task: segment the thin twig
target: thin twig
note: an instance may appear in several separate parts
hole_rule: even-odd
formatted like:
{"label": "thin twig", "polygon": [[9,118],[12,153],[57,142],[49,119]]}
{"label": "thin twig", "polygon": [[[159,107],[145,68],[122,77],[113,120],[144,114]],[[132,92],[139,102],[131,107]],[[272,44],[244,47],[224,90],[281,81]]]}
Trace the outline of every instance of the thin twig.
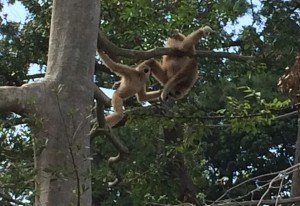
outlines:
{"label": "thin twig", "polygon": [[284,178],[284,176],[281,180],[280,185],[278,191],[278,193],[276,199],[275,206],[278,206],[278,202],[280,195],[280,193],[282,189]]}
{"label": "thin twig", "polygon": [[[247,183],[258,179],[261,178],[269,176],[278,175],[271,180],[273,180],[277,178],[279,175],[277,174],[283,175],[281,174],[287,175],[292,173],[300,168],[300,163],[297,164],[292,166],[288,168],[277,172],[273,172],[271,173],[265,174],[255,177],[249,179],[240,183],[229,189],[222,195],[210,205],[212,206],[219,205],[220,200],[227,195],[232,191],[237,188]],[[271,181],[271,183],[267,183],[259,187],[248,193],[246,194],[248,195],[265,187],[271,184],[273,182]],[[228,200],[223,200],[226,201],[230,201]],[[263,203],[263,201],[260,202]],[[238,198],[239,199],[242,197]]]}
{"label": "thin twig", "polygon": [[[259,200],[250,200],[252,201],[235,202],[227,202],[215,204],[214,206],[246,206],[250,205],[249,206],[253,205],[258,204]],[[300,202],[300,197],[293,197],[295,198],[291,198],[279,199],[277,203],[280,204],[288,204]],[[276,200],[263,200],[259,203],[266,205],[272,205],[276,203]]]}
{"label": "thin twig", "polygon": [[279,178],[280,180],[280,174],[278,174],[275,178],[274,177],[268,185],[269,185],[269,186],[262,196],[261,197],[258,203],[257,202],[257,206],[259,206],[264,198],[268,193],[271,188],[273,183],[277,181]]}

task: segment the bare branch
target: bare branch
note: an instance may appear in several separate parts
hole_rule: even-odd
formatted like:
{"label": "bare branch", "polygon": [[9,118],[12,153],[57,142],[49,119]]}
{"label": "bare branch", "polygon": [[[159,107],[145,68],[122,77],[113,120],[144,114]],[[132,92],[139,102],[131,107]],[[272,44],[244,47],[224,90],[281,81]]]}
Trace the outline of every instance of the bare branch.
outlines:
{"label": "bare branch", "polygon": [[[183,52],[180,51],[176,49],[170,48],[163,48],[157,47],[159,48],[152,49],[145,51],[133,50],[121,48],[115,45],[114,43],[110,42],[102,31],[99,31],[98,35],[97,48],[100,48],[110,55],[113,56],[119,56],[126,57],[132,59],[141,59],[139,60],[149,59],[155,57],[159,57],[163,55],[183,55]],[[244,56],[237,54],[233,53],[221,52],[217,52],[205,50],[199,50],[196,52],[196,56],[200,57],[221,58],[226,58],[238,61],[263,61],[264,59],[263,57],[249,56]]]}
{"label": "bare branch", "polygon": [[289,118],[291,116],[297,115],[298,113],[298,111],[295,111],[291,112],[277,116],[273,119],[282,119]]}
{"label": "bare branch", "polygon": [[289,204],[293,203],[300,202],[300,197],[296,197],[294,198],[278,199],[279,200],[273,199],[275,200],[261,200],[263,201],[255,200],[239,202],[229,202],[214,204],[214,206],[245,206],[258,205],[259,201],[261,205],[273,205],[277,202],[279,204]]}
{"label": "bare branch", "polygon": [[168,204],[164,204],[152,202],[145,202],[145,205],[148,206],[196,206],[194,204],[188,203],[183,203],[174,205]]}
{"label": "bare branch", "polygon": [[[104,116],[104,107],[102,99],[101,93],[97,95],[95,93],[96,103],[97,103],[96,108],[97,122],[95,127],[93,127],[90,133],[91,139],[93,139],[101,134],[104,134],[118,151],[119,152],[117,156],[115,157],[110,157],[108,160],[108,165],[111,171],[116,177],[114,181],[110,182],[108,182],[109,187],[112,187],[118,184],[122,181],[122,177],[118,170],[116,164],[126,157],[129,153],[129,151],[127,147],[123,145],[123,143],[114,135],[113,134],[110,128],[106,128]],[[100,90],[96,85],[97,88],[98,94]]]}
{"label": "bare branch", "polygon": [[[268,202],[269,200],[263,200],[264,196],[266,195],[273,183],[282,179],[287,175],[292,174],[292,173],[300,168],[300,163],[299,163],[285,169],[277,172],[274,172],[266,174],[265,174],[255,177],[249,179],[236,185],[228,190],[210,205],[213,206],[222,206],[241,205],[245,205],[258,204],[256,205],[265,204],[269,204],[265,202]],[[238,198],[234,200],[230,199],[228,199],[221,201],[221,199],[222,199],[226,196],[232,191],[237,188],[240,187],[248,182],[250,182],[256,180],[260,178],[270,176],[274,176],[272,175],[276,175],[271,181],[247,193],[247,195],[241,196]],[[248,194],[252,194],[256,191],[268,186],[267,190],[266,191],[263,195],[260,200],[241,202],[245,204],[240,204],[242,203],[235,200],[240,199],[248,195]],[[275,199],[270,201],[275,201],[272,204],[278,203],[276,204],[284,204],[280,202],[282,200],[278,200]],[[300,197],[299,196],[299,200],[296,201],[300,201]]]}
{"label": "bare branch", "polygon": [[15,112],[20,114],[23,112],[24,112],[26,101],[26,95],[24,89],[24,87],[6,86],[1,86],[0,89],[0,97],[1,95],[0,102],[0,113],[9,112]]}
{"label": "bare branch", "polygon": [[[268,205],[273,205],[277,202],[279,204],[283,204],[281,205],[295,203],[300,202],[300,197],[296,197],[294,198],[289,198],[281,199],[275,200],[277,199],[271,200],[265,200],[261,201],[261,204]],[[240,202],[234,202],[233,200],[231,203],[229,199],[228,202],[216,204],[213,205],[216,206],[250,206],[257,205],[259,201],[259,200],[246,201]],[[175,205],[167,204],[163,204],[151,202],[146,202],[144,203],[148,206],[195,206],[192,204],[188,203],[184,203]]]}
{"label": "bare branch", "polygon": [[200,57],[218,58],[225,58],[237,61],[255,61],[262,62],[264,61],[264,57],[260,56],[244,56],[239,54],[226,52],[217,52],[205,50],[198,50],[196,53],[197,56]]}
{"label": "bare branch", "polygon": [[37,74],[27,75],[26,78],[29,79],[43,78],[45,75],[45,73],[41,73]]}
{"label": "bare branch", "polygon": [[111,101],[109,97],[95,84],[93,84],[94,90],[94,98],[98,101],[96,102],[101,102],[104,106],[109,107],[111,106]]}

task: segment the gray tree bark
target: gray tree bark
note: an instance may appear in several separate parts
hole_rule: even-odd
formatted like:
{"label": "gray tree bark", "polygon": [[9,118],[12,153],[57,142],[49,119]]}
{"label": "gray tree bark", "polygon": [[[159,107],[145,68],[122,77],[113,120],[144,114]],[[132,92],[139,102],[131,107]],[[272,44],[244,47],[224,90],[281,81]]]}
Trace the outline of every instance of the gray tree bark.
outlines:
{"label": "gray tree bark", "polygon": [[27,118],[34,137],[36,180],[36,189],[35,206],[91,206],[90,150],[89,136],[91,108],[93,104],[94,92],[92,80],[94,70],[96,45],[99,21],[99,0],[84,1],[80,0],[54,0],[52,14],[47,71],[43,81],[24,85],[20,87],[0,87],[0,95],[7,98],[0,99],[0,112],[15,112]]}

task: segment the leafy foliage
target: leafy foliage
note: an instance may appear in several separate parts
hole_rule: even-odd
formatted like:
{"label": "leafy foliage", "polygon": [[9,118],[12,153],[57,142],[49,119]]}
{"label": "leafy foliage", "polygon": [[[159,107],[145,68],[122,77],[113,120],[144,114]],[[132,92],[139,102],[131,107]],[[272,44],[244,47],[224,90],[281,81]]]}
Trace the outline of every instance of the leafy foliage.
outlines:
{"label": "leafy foliage", "polygon": [[[174,163],[183,166],[196,188],[196,196],[203,201],[216,200],[228,189],[252,177],[286,168],[293,162],[296,127],[296,121],[291,117],[285,120],[273,119],[279,115],[285,113],[290,101],[277,91],[277,82],[285,67],[293,64],[296,55],[300,48],[299,38],[300,34],[298,6],[291,1],[262,1],[257,5],[253,5],[251,1],[242,0],[234,1],[217,0],[213,1],[150,0],[109,0],[101,0],[101,28],[112,42],[123,48],[145,50],[164,45],[165,40],[173,31],[178,30],[186,34],[203,25],[209,25],[219,33],[201,40],[200,48],[234,52],[244,55],[258,55],[266,57],[265,62],[238,62],[227,59],[199,58],[199,80],[186,98],[177,102],[172,111],[172,115],[167,115],[162,111],[158,113],[146,112],[148,108],[141,108],[145,114],[129,116],[125,125],[120,128],[114,129],[114,133],[123,141],[130,150],[130,154],[126,160],[118,164],[120,172],[124,177],[123,183],[114,188],[108,188],[107,183],[114,178],[105,161],[118,153],[105,137],[99,137],[95,140],[92,172],[93,176],[93,201],[105,205],[140,205],[146,202],[177,204],[182,180],[175,171]],[[47,55],[51,8],[51,1],[21,1],[29,13],[24,23],[12,22],[3,17],[0,26],[0,85],[20,85],[27,81],[27,73],[30,65],[37,64],[44,68],[47,61]],[[32,154],[30,133],[18,134],[19,129],[9,130],[2,128],[0,142],[1,173],[0,178],[0,193],[11,194],[19,200],[31,200],[33,192],[33,165],[31,161]],[[252,197],[245,194],[263,184],[251,181],[243,187],[235,190],[227,197],[232,198],[245,195],[244,200],[260,198],[262,191],[256,192]],[[107,88],[116,79],[111,74],[97,74],[98,82]],[[179,129],[183,134],[178,138],[168,141],[163,133],[167,129]],[[133,98],[126,102],[126,109],[138,106]],[[241,27],[245,15],[250,16],[250,22]],[[137,63],[130,60],[123,60],[129,64]],[[7,204],[5,200],[0,198],[0,203]],[[283,189],[289,191],[289,185]],[[180,162],[178,156],[183,157]]]}

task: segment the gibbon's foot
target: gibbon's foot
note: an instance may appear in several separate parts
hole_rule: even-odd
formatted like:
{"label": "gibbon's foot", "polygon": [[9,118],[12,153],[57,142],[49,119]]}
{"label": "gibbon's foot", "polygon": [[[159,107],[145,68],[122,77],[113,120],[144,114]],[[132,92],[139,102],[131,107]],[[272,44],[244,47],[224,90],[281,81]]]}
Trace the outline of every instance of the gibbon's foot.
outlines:
{"label": "gibbon's foot", "polygon": [[209,35],[210,33],[214,33],[214,30],[210,29],[212,28],[208,26],[205,26],[202,28],[204,32],[204,35]]}
{"label": "gibbon's foot", "polygon": [[169,94],[164,91],[162,91],[161,95],[160,99],[161,97],[162,102],[166,102],[169,98],[170,97]]}

